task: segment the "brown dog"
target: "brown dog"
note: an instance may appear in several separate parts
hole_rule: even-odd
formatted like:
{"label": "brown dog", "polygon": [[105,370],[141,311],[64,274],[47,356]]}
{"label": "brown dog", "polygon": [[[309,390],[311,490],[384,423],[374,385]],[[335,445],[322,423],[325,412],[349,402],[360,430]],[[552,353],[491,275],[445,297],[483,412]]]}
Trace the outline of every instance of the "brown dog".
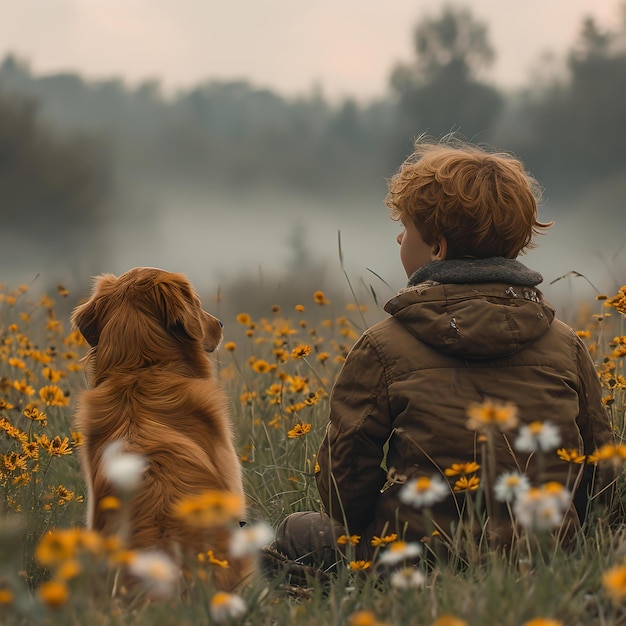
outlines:
{"label": "brown dog", "polygon": [[153,268],[135,268],[118,277],[107,273],[97,278],[89,300],[74,309],[71,320],[92,347],[86,370],[89,388],[79,398],[75,423],[84,437],[81,461],[88,489],[88,525],[105,533],[115,532],[109,515],[98,506],[104,498],[115,493],[106,471],[107,447],[115,441],[126,452],[142,455],[147,463],[142,482],[132,497],[127,531],[129,546],[134,549],[163,549],[173,556],[186,555],[193,558],[201,551],[213,550],[216,557],[229,560],[229,569],[216,569],[215,585],[223,589],[231,589],[241,582],[250,570],[248,561],[230,559],[228,555],[228,529],[223,525],[201,528],[188,523],[177,512],[178,503],[209,490],[228,492],[241,498],[243,515],[243,488],[240,464],[235,450],[226,399],[214,379],[211,363],[206,353],[217,348],[223,337],[221,322],[202,309],[199,298],[184,275]]}

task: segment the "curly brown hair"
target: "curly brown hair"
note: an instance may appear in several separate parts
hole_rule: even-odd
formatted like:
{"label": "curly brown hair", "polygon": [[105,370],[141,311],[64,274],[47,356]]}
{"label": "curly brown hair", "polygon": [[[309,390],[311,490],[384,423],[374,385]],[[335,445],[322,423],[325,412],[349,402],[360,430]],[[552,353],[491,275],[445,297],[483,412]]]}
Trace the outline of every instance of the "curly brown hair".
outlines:
{"label": "curly brown hair", "polygon": [[447,259],[466,257],[480,258],[499,257],[514,258],[526,249],[534,248],[533,235],[542,233],[554,223],[540,223],[537,218],[537,205],[541,198],[541,186],[525,169],[521,161],[508,153],[488,151],[479,146],[449,139],[437,142],[420,137],[415,143],[414,152],[406,159],[397,172],[388,182],[388,193],[385,200],[393,220],[412,219],[426,243],[433,244],[441,235],[447,240]]}

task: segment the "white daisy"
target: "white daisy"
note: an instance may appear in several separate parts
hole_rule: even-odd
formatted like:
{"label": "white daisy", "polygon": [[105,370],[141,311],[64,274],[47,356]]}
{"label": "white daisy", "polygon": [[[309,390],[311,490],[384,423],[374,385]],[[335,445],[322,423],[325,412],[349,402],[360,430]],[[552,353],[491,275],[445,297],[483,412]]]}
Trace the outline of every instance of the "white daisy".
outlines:
{"label": "white daisy", "polygon": [[216,622],[220,623],[239,618],[244,615],[247,609],[245,601],[240,596],[220,591],[215,594],[211,600],[210,605],[210,610],[211,618]]}
{"label": "white daisy", "polygon": [[151,551],[141,551],[134,554],[132,559],[129,564],[129,569],[131,573],[141,579],[147,589],[148,593],[151,597],[166,598],[171,596],[173,592],[180,575],[180,570],[168,555],[162,551],[155,550]]}
{"label": "white daisy", "polygon": [[494,486],[494,494],[497,501],[504,502],[511,502],[530,487],[530,483],[527,477],[523,474],[514,471],[501,474],[496,480]]}
{"label": "white daisy", "polygon": [[450,492],[450,487],[440,476],[435,474],[431,477],[422,476],[407,482],[402,488],[399,493],[400,500],[415,507],[430,506],[444,499]]}
{"label": "white daisy", "polygon": [[416,557],[420,555],[422,551],[421,545],[417,543],[408,543],[404,541],[395,541],[388,545],[387,549],[380,555],[378,559],[381,564],[393,565],[402,561]]}
{"label": "white daisy", "polygon": [[533,452],[538,451],[547,452],[556,449],[561,443],[561,437],[557,426],[548,421],[542,422],[536,421],[525,425],[520,428],[519,435],[514,444],[514,448],[521,452]]}
{"label": "white daisy", "polygon": [[410,589],[423,587],[426,581],[426,577],[421,570],[411,567],[404,567],[394,572],[390,579],[391,587],[398,589]]}
{"label": "white daisy", "polygon": [[571,494],[564,488],[556,483],[549,483],[541,488],[531,488],[519,495],[514,505],[514,513],[517,521],[523,528],[538,530],[551,530],[557,528],[561,523],[571,501]]}
{"label": "white daisy", "polygon": [[271,526],[263,521],[252,525],[247,525],[236,530],[231,534],[230,549],[230,553],[233,557],[238,558],[255,555],[259,550],[271,542],[274,537],[274,532]]}
{"label": "white daisy", "polygon": [[103,467],[108,480],[118,489],[123,492],[134,492],[139,488],[145,472],[148,466],[147,460],[140,454],[123,451],[124,441],[118,440],[108,445],[104,451],[103,456]]}

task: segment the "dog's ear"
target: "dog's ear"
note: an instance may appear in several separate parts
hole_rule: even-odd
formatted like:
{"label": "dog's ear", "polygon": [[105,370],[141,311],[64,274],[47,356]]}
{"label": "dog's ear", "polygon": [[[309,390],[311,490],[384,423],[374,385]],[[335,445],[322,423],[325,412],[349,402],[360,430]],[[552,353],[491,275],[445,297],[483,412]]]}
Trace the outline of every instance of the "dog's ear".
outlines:
{"label": "dog's ear", "polygon": [[111,274],[104,274],[95,278],[94,285],[90,298],[85,302],[79,305],[74,309],[70,320],[73,328],[78,329],[91,347],[97,346],[102,328],[105,322],[105,309],[108,299],[107,292],[116,280],[115,276]]}
{"label": "dog's ear", "polygon": [[156,284],[157,302],[165,328],[174,335],[180,335],[181,332],[189,338],[199,341],[203,340],[203,330],[201,317],[202,313],[199,299],[186,278],[182,275],[170,275],[166,279],[162,279]]}

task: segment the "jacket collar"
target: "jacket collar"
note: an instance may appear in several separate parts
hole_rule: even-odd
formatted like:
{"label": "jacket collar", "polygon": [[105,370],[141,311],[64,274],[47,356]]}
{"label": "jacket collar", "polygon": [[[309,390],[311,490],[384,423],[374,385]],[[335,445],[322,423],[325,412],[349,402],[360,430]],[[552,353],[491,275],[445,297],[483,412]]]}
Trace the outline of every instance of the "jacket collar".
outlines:
{"label": "jacket collar", "polygon": [[517,260],[500,257],[492,257],[484,259],[458,259],[434,261],[427,264],[416,270],[410,278],[407,287],[411,288],[426,282],[434,282],[442,284],[481,283],[506,283],[521,286],[533,287],[544,281],[541,274],[528,268]]}

